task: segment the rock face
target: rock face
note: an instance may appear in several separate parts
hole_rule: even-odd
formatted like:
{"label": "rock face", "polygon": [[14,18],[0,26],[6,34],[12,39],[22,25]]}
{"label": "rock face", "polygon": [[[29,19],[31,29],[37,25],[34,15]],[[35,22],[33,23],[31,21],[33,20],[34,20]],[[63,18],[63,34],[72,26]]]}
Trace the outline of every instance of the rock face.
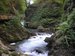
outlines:
{"label": "rock face", "polygon": [[0,49],[8,50],[9,48],[3,44],[1,40],[0,41]]}
{"label": "rock face", "polygon": [[25,39],[27,39],[30,34],[25,28],[18,28],[12,27],[10,28],[6,26],[1,25],[3,26],[0,25],[0,56],[25,56],[27,55],[23,55],[19,53],[19,54],[16,52],[15,51],[14,49],[16,49],[8,44],[8,43],[15,42]]}
{"label": "rock face", "polygon": [[0,20],[8,20],[13,17],[11,16],[13,15],[0,15]]}
{"label": "rock face", "polygon": [[3,44],[3,43],[0,39],[0,56],[5,55],[2,53],[8,53],[9,48]]}
{"label": "rock face", "polygon": [[65,47],[65,49],[63,44],[62,46],[62,43],[63,37],[59,37],[63,35],[63,31],[56,31],[54,35],[52,36],[50,37],[52,38],[47,38],[46,37],[45,42],[48,42],[48,45],[47,46],[49,51],[48,55],[49,53],[49,56],[75,56],[74,51],[75,53],[75,49],[71,47]]}
{"label": "rock face", "polygon": [[22,26],[19,22],[17,18],[16,20],[14,19],[7,22],[3,22],[1,25],[0,23],[0,37],[2,40],[10,43],[11,42],[15,42],[25,39],[27,39],[30,35],[29,31],[25,28],[23,27]]}
{"label": "rock face", "polygon": [[11,19],[13,20],[5,21],[1,21],[0,24],[0,56],[27,56],[22,54],[21,54],[15,51],[15,47],[11,45],[8,44],[10,43],[14,43],[20,41],[24,39],[27,39],[30,35],[34,35],[30,33],[26,28],[22,27],[22,24],[21,26],[20,21],[13,19],[15,20]]}
{"label": "rock face", "polygon": [[[7,43],[4,44],[3,41],[0,39],[0,56],[28,56],[29,55],[21,54],[22,53],[16,52],[16,51],[10,51],[11,48],[9,47],[9,45],[7,45]],[[6,44],[6,45],[5,45]]]}
{"label": "rock face", "polygon": [[[20,28],[22,29],[18,28],[14,28],[16,27],[9,28],[5,26],[1,27],[0,28],[0,38],[7,42],[16,42],[21,40],[25,38],[28,38],[29,37],[29,33],[26,29]],[[4,28],[3,29],[3,27],[4,27]],[[6,28],[5,29],[5,27],[6,27]]]}

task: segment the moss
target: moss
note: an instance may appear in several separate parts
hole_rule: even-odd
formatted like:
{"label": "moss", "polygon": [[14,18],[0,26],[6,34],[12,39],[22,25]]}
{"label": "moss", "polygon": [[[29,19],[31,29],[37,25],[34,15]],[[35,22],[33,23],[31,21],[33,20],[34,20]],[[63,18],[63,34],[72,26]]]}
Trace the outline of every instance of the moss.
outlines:
{"label": "moss", "polygon": [[9,51],[2,48],[0,48],[0,56],[2,53],[9,54]]}
{"label": "moss", "polygon": [[0,54],[4,53],[3,52],[3,49],[1,47],[0,49]]}
{"label": "moss", "polygon": [[19,0],[17,1],[18,3],[20,13],[24,13],[27,8],[27,6],[26,2],[27,4],[26,0]]}
{"label": "moss", "polygon": [[4,23],[0,25],[0,37],[4,40],[8,42],[16,42],[21,40],[25,38],[25,39],[28,38],[29,34],[29,33],[26,28],[22,27],[21,23],[20,22],[20,18],[16,17],[18,18],[15,18],[7,22],[4,22]]}
{"label": "moss", "polygon": [[8,8],[10,0],[4,0],[0,1],[0,13],[6,13],[4,14],[9,13],[9,8],[10,10],[9,6]]}
{"label": "moss", "polygon": [[19,54],[18,53],[14,51],[14,52],[11,53],[10,56],[19,56]]}

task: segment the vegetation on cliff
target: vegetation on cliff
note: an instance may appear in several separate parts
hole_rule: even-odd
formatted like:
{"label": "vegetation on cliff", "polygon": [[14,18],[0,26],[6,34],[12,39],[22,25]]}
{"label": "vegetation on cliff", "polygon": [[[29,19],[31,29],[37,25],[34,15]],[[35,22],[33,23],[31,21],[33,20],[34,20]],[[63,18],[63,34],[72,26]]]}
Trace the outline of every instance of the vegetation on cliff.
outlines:
{"label": "vegetation on cliff", "polygon": [[[8,44],[16,42],[21,41],[24,39],[27,39],[30,35],[29,31],[24,27],[22,26],[21,21],[24,19],[25,15],[24,13],[27,7],[26,3],[27,5],[26,0],[11,0],[13,1],[9,0],[0,0],[0,56],[15,56],[19,55],[17,56],[21,55],[16,52],[14,51],[16,50],[12,50],[12,48],[15,49],[13,47]],[[11,18],[10,16],[11,14]],[[11,19],[8,19],[9,18]]]}
{"label": "vegetation on cliff", "polygon": [[[72,49],[72,50],[75,49],[75,21],[74,23],[75,19],[75,1],[73,0],[33,0],[34,2],[34,4],[30,5],[26,4],[28,3],[27,0],[11,0],[13,1],[9,0],[0,0],[0,40],[2,44],[0,44],[1,45],[0,47],[4,46],[4,45],[5,41],[7,43],[16,42],[21,40],[26,39],[28,38],[30,34],[28,30],[25,28],[30,28],[35,29],[33,28],[39,29],[37,28],[41,29],[42,27],[44,32],[47,29],[51,31],[51,30],[54,31],[55,34],[52,36],[53,44],[52,49],[56,49],[55,47],[59,46],[61,50],[63,48],[61,47],[69,49],[73,48]],[[9,19],[5,20],[1,20],[2,16],[1,18],[2,15],[6,15],[5,18],[7,15],[11,15],[13,16]],[[3,52],[4,53],[5,50],[7,47],[6,46],[4,47],[5,49],[2,48],[0,48],[0,56]],[[26,21],[24,26],[22,26],[21,21]],[[48,43],[49,43],[52,41],[50,40]],[[60,51],[58,47],[57,49]],[[66,56],[65,54],[62,56]],[[8,52],[10,52],[9,49]],[[2,43],[3,41],[4,43]],[[15,56],[14,54],[13,56]]]}

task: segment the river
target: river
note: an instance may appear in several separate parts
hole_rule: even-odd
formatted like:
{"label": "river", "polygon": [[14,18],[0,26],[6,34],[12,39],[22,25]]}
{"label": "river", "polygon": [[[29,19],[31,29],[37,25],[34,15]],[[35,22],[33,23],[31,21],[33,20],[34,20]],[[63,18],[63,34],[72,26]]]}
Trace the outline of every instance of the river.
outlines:
{"label": "river", "polygon": [[18,44],[17,49],[16,47],[17,51],[18,51],[24,54],[31,56],[48,56],[48,50],[46,46],[49,44],[44,41],[46,37],[47,38],[49,38],[54,34],[44,33],[36,32],[36,36],[32,36],[27,40],[25,40]]}

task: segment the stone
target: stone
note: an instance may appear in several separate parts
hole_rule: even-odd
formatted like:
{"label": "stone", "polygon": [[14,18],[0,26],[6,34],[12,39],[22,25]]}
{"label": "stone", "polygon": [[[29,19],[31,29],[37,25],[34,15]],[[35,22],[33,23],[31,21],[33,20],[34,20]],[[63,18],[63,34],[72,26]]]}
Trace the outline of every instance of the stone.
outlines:
{"label": "stone", "polygon": [[44,41],[48,43],[47,47],[50,49],[52,48],[54,42],[53,38],[46,38]]}
{"label": "stone", "polygon": [[3,53],[2,56],[10,56],[7,54]]}
{"label": "stone", "polygon": [[39,32],[43,32],[44,31],[44,27],[40,25],[40,27],[39,25],[37,29]]}
{"label": "stone", "polygon": [[8,47],[4,45],[4,44],[0,39],[0,48],[5,50],[9,50],[11,48],[8,48]]}

